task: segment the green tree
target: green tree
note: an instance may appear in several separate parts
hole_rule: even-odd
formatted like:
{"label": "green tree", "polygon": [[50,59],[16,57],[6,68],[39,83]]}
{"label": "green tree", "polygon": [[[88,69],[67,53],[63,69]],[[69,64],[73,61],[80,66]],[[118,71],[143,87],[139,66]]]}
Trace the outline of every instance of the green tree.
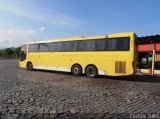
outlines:
{"label": "green tree", "polygon": [[6,50],[4,51],[6,55],[11,56],[13,56],[14,52],[11,48],[6,48],[8,49],[4,49]]}
{"label": "green tree", "polygon": [[15,48],[14,52],[17,57],[21,56],[20,55],[20,52],[21,48],[20,47],[16,47],[18,48]]}

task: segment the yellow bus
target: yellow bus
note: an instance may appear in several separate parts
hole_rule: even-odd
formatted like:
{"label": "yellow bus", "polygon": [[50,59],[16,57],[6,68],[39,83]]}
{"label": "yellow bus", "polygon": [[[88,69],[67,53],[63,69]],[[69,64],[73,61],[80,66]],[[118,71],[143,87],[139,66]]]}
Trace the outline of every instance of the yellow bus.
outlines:
{"label": "yellow bus", "polygon": [[98,75],[118,76],[122,76],[131,75],[135,73],[136,63],[137,52],[136,41],[136,37],[135,33],[131,32],[127,32],[123,33],[111,34],[106,36],[84,37],[78,37],[58,39],[48,40],[50,41],[33,42],[27,43],[21,46],[21,56],[20,60],[19,65],[21,68],[25,68],[29,70],[37,69],[48,70],[61,71],[66,72],[70,72],[74,75],[78,76],[82,74],[86,74],[87,76],[92,78],[97,76]]}

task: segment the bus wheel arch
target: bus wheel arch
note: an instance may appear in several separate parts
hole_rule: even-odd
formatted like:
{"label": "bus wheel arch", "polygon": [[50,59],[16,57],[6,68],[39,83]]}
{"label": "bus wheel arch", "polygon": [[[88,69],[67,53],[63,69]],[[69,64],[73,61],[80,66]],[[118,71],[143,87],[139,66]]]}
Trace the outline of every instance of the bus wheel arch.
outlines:
{"label": "bus wheel arch", "polygon": [[94,78],[98,76],[98,69],[95,65],[91,64],[90,64],[86,66],[85,71],[86,76],[90,78]]}
{"label": "bus wheel arch", "polygon": [[32,71],[33,69],[33,63],[30,61],[28,61],[26,65],[27,70]]}
{"label": "bus wheel arch", "polygon": [[71,73],[76,76],[78,76],[82,75],[82,70],[83,72],[82,66],[80,64],[76,63],[77,64],[73,64],[71,68]]}

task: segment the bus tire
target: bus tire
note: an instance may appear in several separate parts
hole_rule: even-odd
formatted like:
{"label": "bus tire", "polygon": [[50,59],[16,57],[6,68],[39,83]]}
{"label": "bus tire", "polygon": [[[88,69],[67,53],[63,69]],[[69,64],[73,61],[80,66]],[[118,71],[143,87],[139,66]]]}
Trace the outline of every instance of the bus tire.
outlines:
{"label": "bus tire", "polygon": [[86,68],[86,72],[85,72],[87,77],[92,78],[94,78],[98,76],[98,71],[96,67],[92,65],[91,65]]}
{"label": "bus tire", "polygon": [[76,64],[77,65],[73,65],[71,69],[72,74],[76,76],[80,76],[82,73],[82,67],[80,65]]}
{"label": "bus tire", "polygon": [[28,62],[27,65],[27,70],[32,71],[33,69],[33,64],[30,62]]}

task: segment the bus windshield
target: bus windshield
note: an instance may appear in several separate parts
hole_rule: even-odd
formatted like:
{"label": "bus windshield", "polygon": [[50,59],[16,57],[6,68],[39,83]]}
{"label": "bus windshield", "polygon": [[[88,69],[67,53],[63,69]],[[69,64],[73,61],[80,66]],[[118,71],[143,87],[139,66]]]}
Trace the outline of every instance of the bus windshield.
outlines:
{"label": "bus windshield", "polygon": [[23,61],[26,59],[27,47],[27,45],[22,45],[21,48],[20,56],[20,60]]}

